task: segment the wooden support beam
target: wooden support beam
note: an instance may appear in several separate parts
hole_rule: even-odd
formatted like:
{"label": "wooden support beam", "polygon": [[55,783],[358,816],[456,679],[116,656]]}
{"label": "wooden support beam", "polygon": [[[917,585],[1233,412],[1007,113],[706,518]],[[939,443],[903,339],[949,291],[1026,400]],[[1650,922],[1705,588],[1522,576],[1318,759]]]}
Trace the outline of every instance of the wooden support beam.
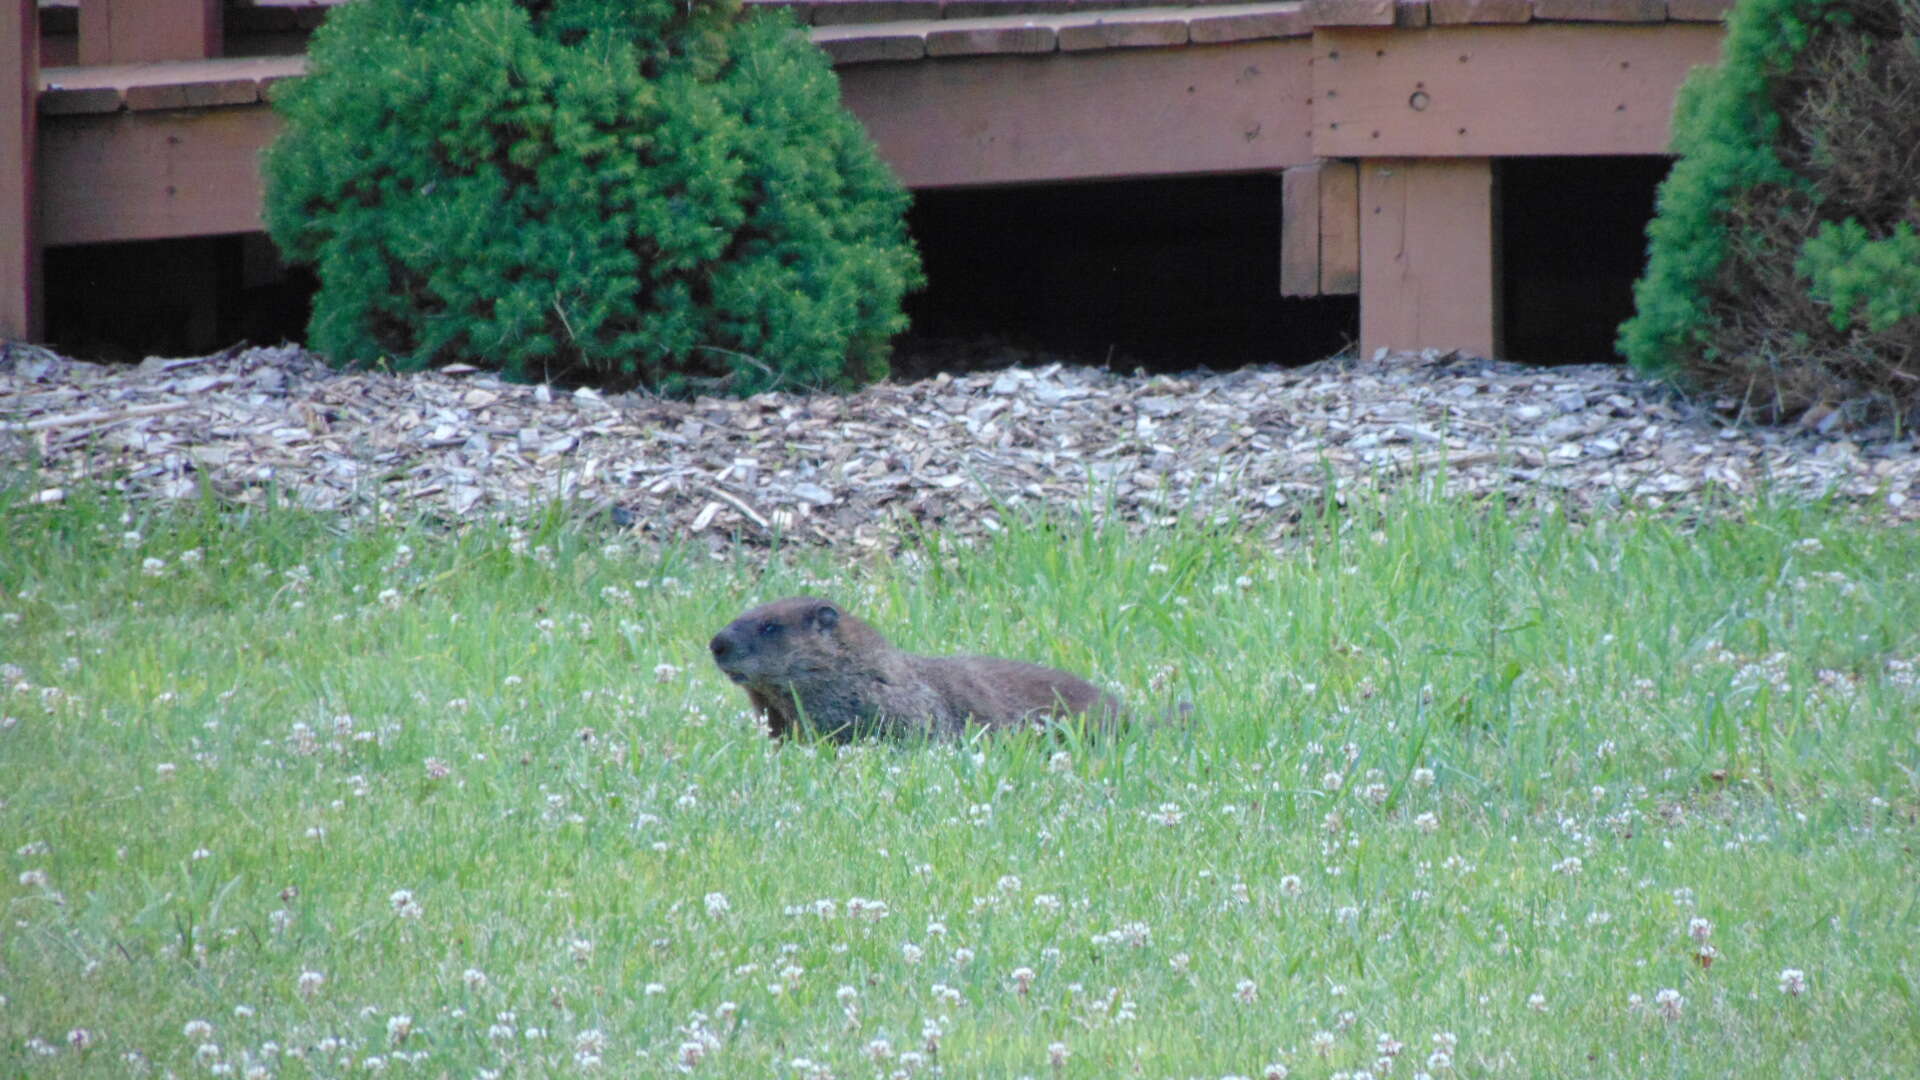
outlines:
{"label": "wooden support beam", "polygon": [[1467,159],[1371,159],[1360,162],[1361,258],[1361,342],[1363,354],[1370,355],[1377,349],[1457,349],[1487,357],[1499,357],[1504,347],[1500,279],[1499,199],[1493,162],[1485,158]]}
{"label": "wooden support beam", "polygon": [[1322,161],[1285,170],[1283,176],[1280,287],[1283,296],[1351,295],[1360,291],[1357,168],[1352,162]]}
{"label": "wooden support beam", "polygon": [[838,69],[843,101],[871,134],[882,156],[910,188],[1226,172],[1274,171],[1309,162],[1309,38],[1292,38],[1181,48],[1114,49],[1039,56],[992,55],[901,63],[856,64]]}
{"label": "wooden support beam", "polygon": [[[1472,157],[1544,155],[1626,155],[1667,153],[1675,94],[1692,67],[1717,61],[1722,29],[1713,23],[1537,23],[1514,25],[1441,26],[1412,30],[1325,27],[1316,32],[1313,66],[1314,152],[1320,157]],[[1455,17],[1454,7],[1441,3],[1435,19]]]}
{"label": "wooden support beam", "polygon": [[259,152],[279,133],[279,119],[267,105],[256,104],[221,108],[116,112],[111,114],[50,117],[42,126],[41,201],[44,243],[51,245],[205,236],[257,231],[263,228]]}
{"label": "wooden support beam", "polygon": [[78,54],[82,66],[151,61],[212,59],[223,54],[222,0],[80,0]]}
{"label": "wooden support beam", "polygon": [[40,43],[37,0],[0,0],[0,59],[7,61],[0,65],[0,341],[35,340],[42,334],[39,254],[35,192]]}

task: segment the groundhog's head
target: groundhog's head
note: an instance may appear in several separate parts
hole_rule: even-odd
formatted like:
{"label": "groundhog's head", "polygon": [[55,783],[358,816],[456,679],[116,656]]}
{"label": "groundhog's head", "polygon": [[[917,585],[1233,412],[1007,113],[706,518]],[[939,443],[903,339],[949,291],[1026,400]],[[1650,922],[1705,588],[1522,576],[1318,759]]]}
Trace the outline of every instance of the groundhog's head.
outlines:
{"label": "groundhog's head", "polygon": [[832,603],[813,597],[793,597],[758,606],[737,618],[712,638],[710,648],[717,665],[733,681],[744,686],[776,686],[809,673],[836,668],[843,650],[834,633],[842,625],[843,615]]}

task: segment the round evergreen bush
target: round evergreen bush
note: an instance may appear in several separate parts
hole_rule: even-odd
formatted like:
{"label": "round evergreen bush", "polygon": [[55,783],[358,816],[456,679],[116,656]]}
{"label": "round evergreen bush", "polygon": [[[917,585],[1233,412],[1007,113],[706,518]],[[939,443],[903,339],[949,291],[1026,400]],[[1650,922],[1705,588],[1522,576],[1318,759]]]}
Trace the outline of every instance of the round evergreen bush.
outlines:
{"label": "round evergreen bush", "polygon": [[1660,190],[1658,215],[1649,227],[1649,262],[1636,290],[1637,314],[1620,328],[1619,349],[1639,370],[1730,396],[1755,418],[1783,421],[1813,410],[1920,419],[1920,87],[1920,4],[1912,0],[1740,0],[1731,12],[1721,64],[1696,71],[1681,92],[1674,119],[1674,148],[1680,157]]}
{"label": "round evergreen bush", "polygon": [[274,99],[286,129],[265,157],[267,227],[289,261],[313,264],[319,281],[308,344],[342,362],[386,360],[408,371],[460,360],[495,366],[516,377],[638,383],[669,392],[717,388],[743,394],[780,386],[853,386],[885,375],[889,339],[905,326],[899,300],[923,279],[902,219],[909,198],[840,101],[830,64],[781,12],[744,17],[738,0],[359,0],[335,9],[310,46],[310,74],[282,86]]}

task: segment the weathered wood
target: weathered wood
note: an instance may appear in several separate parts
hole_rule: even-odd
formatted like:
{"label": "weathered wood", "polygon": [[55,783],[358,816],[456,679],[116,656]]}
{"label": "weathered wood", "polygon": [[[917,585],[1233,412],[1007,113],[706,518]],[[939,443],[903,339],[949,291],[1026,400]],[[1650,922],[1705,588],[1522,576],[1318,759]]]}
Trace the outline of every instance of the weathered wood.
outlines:
{"label": "weathered wood", "polygon": [[1182,9],[1148,9],[1144,10],[1103,14],[1092,18],[1064,19],[1055,23],[1059,48],[1067,52],[1097,49],[1186,45],[1189,41],[1188,12]]}
{"label": "weathered wood", "polygon": [[1324,161],[1320,176],[1320,290],[1323,295],[1353,295],[1361,292],[1361,240],[1358,167],[1352,161]]}
{"label": "weathered wood", "polygon": [[1054,27],[1018,17],[1003,19],[958,20],[944,21],[929,28],[926,35],[928,57],[959,57],[996,54],[1028,54],[1053,52],[1056,48],[1057,36]]}
{"label": "weathered wood", "polygon": [[1361,344],[1366,356],[1378,349],[1457,349],[1487,357],[1499,356],[1503,342],[1499,268],[1498,192],[1492,160],[1476,159],[1373,159],[1360,162],[1361,258]]}
{"label": "weathered wood", "polygon": [[48,245],[204,236],[257,231],[262,228],[259,154],[280,129],[278,119],[267,105],[200,110],[121,112],[109,115],[48,118],[41,131],[41,223],[43,242]]}
{"label": "weathered wood", "polygon": [[1584,155],[1660,154],[1667,151],[1674,98],[1691,67],[1717,59],[1722,29],[1706,22],[1651,25],[1536,23],[1525,25],[1476,25],[1393,32],[1325,28],[1315,32],[1314,93],[1314,151],[1322,157]]}
{"label": "weathered wood", "polygon": [[1196,10],[1189,14],[1189,36],[1194,44],[1208,44],[1267,38],[1278,38],[1309,35],[1314,27],[1306,3],[1301,0],[1284,3],[1239,5],[1216,11]]}
{"label": "weathered wood", "polygon": [[1500,23],[1526,23],[1532,18],[1532,0],[1430,0],[1430,20],[1433,25],[1454,25]]}
{"label": "weathered wood", "polygon": [[925,24],[913,23],[903,27],[899,24],[830,26],[815,28],[810,35],[815,44],[825,51],[836,65],[880,62],[920,60],[926,56]]}
{"label": "weathered wood", "polygon": [[36,136],[40,46],[36,0],[0,0],[0,73],[0,340],[35,340],[41,335],[40,257],[36,223]]}
{"label": "weathered wood", "polygon": [[0,433],[30,433],[71,427],[96,425],[175,412],[193,407],[193,402],[183,401],[137,405],[114,409],[96,409],[74,414],[46,417],[30,421],[11,423],[0,423]]}
{"label": "weathered wood", "polygon": [[1315,27],[1392,27],[1396,22],[1396,0],[1308,0],[1308,13]]}
{"label": "weathered wood", "polygon": [[1283,175],[1280,283],[1282,296],[1352,295],[1360,288],[1357,173],[1354,163],[1324,160],[1286,170]]}
{"label": "weathered wood", "polygon": [[907,185],[916,188],[1243,171],[1274,171],[1310,161],[1308,103],[1310,39],[1296,38],[1193,48],[1104,50],[1043,57],[987,56],[906,64],[862,64],[839,69],[842,98],[871,134],[882,155]]}
{"label": "weathered wood", "polygon": [[145,61],[209,59],[222,55],[221,0],[80,0],[78,55],[81,65],[114,64]]}
{"label": "weathered wood", "polygon": [[1667,0],[1534,0],[1533,18],[1538,21],[1562,21],[1656,23],[1665,21]]}
{"label": "weathered wood", "polygon": [[265,100],[266,88],[274,81],[303,74],[307,67],[304,55],[186,62],[155,62],[44,70],[40,110],[44,116],[115,112],[123,108],[136,110],[192,108],[250,104]]}
{"label": "weathered wood", "polygon": [[1722,22],[1733,5],[1733,0],[1668,0],[1667,13],[1669,19],[1675,21],[1687,21]]}
{"label": "weathered wood", "polygon": [[1287,169],[1283,172],[1280,248],[1280,291],[1283,296],[1299,297],[1320,295],[1320,194],[1322,163],[1316,162]]}

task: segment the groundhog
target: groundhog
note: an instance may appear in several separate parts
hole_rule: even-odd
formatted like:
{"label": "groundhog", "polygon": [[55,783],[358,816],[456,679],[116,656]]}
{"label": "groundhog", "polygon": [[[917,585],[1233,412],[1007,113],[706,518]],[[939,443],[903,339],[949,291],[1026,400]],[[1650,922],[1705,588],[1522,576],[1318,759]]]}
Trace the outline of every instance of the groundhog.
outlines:
{"label": "groundhog", "polygon": [[865,622],[816,597],[794,597],[762,605],[743,614],[714,636],[709,645],[718,667],[745,690],[754,707],[763,714],[774,739],[800,734],[804,728],[842,743],[863,736],[944,738],[964,733],[970,723],[985,728],[1016,728],[1059,718],[1084,717],[1101,727],[1123,717],[1118,699],[1074,675],[1040,665],[984,656],[928,657],[901,652]]}

